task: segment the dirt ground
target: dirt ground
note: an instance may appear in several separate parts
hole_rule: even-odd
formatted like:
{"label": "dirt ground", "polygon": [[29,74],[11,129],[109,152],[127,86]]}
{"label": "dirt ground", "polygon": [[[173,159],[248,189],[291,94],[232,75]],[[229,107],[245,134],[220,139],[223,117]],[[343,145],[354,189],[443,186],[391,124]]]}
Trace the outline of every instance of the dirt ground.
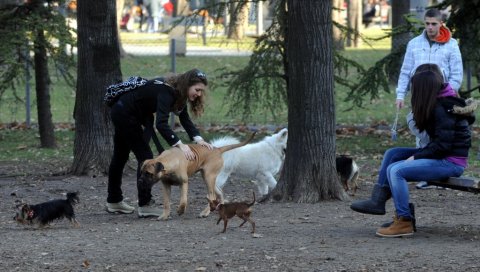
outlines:
{"label": "dirt ground", "polygon": [[[480,271],[480,196],[471,193],[441,189],[418,190],[411,184],[411,201],[416,204],[417,224],[418,229],[413,238],[388,239],[375,237],[375,229],[383,223],[391,220],[393,210],[392,201],[387,204],[388,213],[384,216],[365,215],[353,212],[349,207],[351,200],[369,197],[376,171],[379,161],[358,161],[361,168],[361,188],[350,201],[329,201],[316,204],[274,203],[255,204],[253,216],[259,237],[252,237],[251,226],[247,224],[238,229],[241,220],[237,218],[231,219],[226,233],[221,234],[222,224],[216,226],[217,214],[212,214],[206,218],[196,218],[206,204],[206,190],[203,182],[197,175],[192,179],[189,191],[189,203],[186,214],[179,216],[175,214],[167,221],[137,218],[136,213],[128,215],[109,215],[104,209],[106,194],[106,177],[84,176],[86,177],[43,175],[57,171],[50,166],[19,163],[15,165],[0,163],[0,223],[1,271],[285,271]],[[76,208],[77,218],[81,225],[78,229],[72,227],[67,220],[55,221],[49,228],[40,229],[19,225],[13,221],[16,202],[23,200],[30,203],[37,203],[57,198],[63,198],[66,191],[80,191],[81,202]],[[252,191],[257,189],[252,183],[233,178],[224,188],[228,200],[252,200]],[[124,178],[124,193],[127,202],[134,203],[137,199],[133,171],[129,169]],[[159,206],[162,201],[161,187],[155,184],[153,194]],[[173,188],[173,205],[179,204],[178,187]],[[26,169],[22,169],[21,165],[27,165]]]}

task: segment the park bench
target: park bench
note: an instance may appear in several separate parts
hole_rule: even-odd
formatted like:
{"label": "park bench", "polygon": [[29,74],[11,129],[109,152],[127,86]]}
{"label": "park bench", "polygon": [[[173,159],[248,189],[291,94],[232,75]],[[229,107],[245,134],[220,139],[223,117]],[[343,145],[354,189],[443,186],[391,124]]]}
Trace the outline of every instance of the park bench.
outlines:
{"label": "park bench", "polygon": [[460,177],[451,177],[445,180],[431,181],[427,181],[428,185],[432,185],[440,187],[447,188],[455,190],[465,191],[477,194],[478,193],[480,193],[480,180],[473,177],[462,176]]}

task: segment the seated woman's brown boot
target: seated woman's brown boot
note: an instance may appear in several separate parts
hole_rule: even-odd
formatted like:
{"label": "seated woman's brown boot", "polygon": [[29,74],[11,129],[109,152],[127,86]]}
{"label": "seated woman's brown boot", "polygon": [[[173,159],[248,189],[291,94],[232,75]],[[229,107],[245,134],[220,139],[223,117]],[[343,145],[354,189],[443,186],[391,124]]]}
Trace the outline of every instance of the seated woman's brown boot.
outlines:
{"label": "seated woman's brown boot", "polygon": [[376,235],[382,237],[402,237],[409,236],[413,235],[414,232],[413,221],[411,218],[394,216],[394,219],[393,224],[387,227],[383,228],[382,227],[377,230]]}

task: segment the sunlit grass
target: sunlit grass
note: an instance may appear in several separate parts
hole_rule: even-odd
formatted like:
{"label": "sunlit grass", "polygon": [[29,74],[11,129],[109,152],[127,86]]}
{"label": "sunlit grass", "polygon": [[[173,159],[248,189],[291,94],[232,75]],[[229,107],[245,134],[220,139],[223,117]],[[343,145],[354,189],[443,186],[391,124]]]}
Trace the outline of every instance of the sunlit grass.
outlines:
{"label": "sunlit grass", "polygon": [[[203,117],[195,121],[201,124],[237,124],[242,122],[238,116],[227,116],[228,108],[225,102],[226,88],[221,86],[225,79],[220,76],[225,71],[240,69],[248,64],[249,58],[242,56],[190,56],[186,57],[176,57],[176,72],[182,72],[195,67],[206,72],[210,81],[210,88],[207,94],[207,108]],[[395,115],[394,98],[394,85],[390,85],[390,92],[381,91],[378,98],[374,100],[365,97],[363,108],[354,108],[350,111],[345,111],[353,106],[348,102],[344,102],[349,91],[344,87],[336,84],[335,89],[336,117],[339,124],[366,124],[379,123],[392,124]],[[121,59],[121,68],[124,79],[134,75],[150,78],[161,76],[171,72],[173,62],[169,56],[129,56]],[[67,85],[63,80],[58,78],[56,73],[52,71],[51,100],[53,118],[54,122],[74,122],[73,113],[75,98],[75,88]],[[10,90],[3,95],[0,102],[0,123],[19,122],[24,122],[26,114],[25,103],[18,99],[25,99],[25,86],[19,85],[14,93]],[[347,48],[343,53],[348,57],[358,62],[365,67],[369,67],[389,53],[390,39],[372,43],[373,48],[363,44],[358,48]],[[244,122],[259,124],[269,124],[273,123],[286,124],[287,120],[287,112],[280,113],[279,119],[274,120],[265,109],[258,109],[254,115]],[[126,40],[155,40],[161,46],[168,46],[168,36],[164,34],[155,34],[122,32],[120,36]],[[35,123],[37,119],[35,91],[35,85],[32,79],[30,88],[32,102],[30,106],[32,123]],[[384,35],[383,30],[377,27],[371,27],[364,30],[363,34],[368,37],[376,37]],[[207,46],[228,44],[222,36],[208,38]],[[200,45],[202,41],[201,36],[196,34],[189,34],[187,43]],[[354,80],[358,80],[358,74],[356,70],[350,69],[347,74],[341,76]],[[253,39],[249,38],[242,42],[248,45],[253,45]],[[402,122],[407,110],[402,110],[401,114]],[[237,47],[236,42],[230,42],[230,46]],[[477,84],[474,77],[473,86]]]}

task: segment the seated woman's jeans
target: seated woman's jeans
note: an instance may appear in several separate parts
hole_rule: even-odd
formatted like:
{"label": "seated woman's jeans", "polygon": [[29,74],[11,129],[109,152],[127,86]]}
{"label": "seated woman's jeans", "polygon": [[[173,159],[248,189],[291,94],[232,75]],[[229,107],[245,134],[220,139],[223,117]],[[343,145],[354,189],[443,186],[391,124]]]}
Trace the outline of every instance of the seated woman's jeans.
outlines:
{"label": "seated woman's jeans", "polygon": [[[462,175],[464,171],[464,167],[458,165],[443,159],[421,159],[406,161],[405,160],[413,154],[416,149],[412,148],[393,148],[386,151],[380,172],[386,167],[386,178],[390,187],[394,201],[397,216],[406,217],[411,217],[409,206],[409,194],[407,181],[425,181],[445,179],[451,177],[457,177]],[[384,164],[385,158],[389,159],[390,163],[389,165]],[[381,181],[379,176],[379,183]]]}
{"label": "seated woman's jeans", "polygon": [[387,150],[384,155],[381,165],[378,177],[377,183],[382,186],[389,186],[387,178],[387,169],[389,165],[395,162],[396,162],[408,159],[411,156],[416,152],[419,150],[416,148],[396,147],[398,148],[392,148]]}

